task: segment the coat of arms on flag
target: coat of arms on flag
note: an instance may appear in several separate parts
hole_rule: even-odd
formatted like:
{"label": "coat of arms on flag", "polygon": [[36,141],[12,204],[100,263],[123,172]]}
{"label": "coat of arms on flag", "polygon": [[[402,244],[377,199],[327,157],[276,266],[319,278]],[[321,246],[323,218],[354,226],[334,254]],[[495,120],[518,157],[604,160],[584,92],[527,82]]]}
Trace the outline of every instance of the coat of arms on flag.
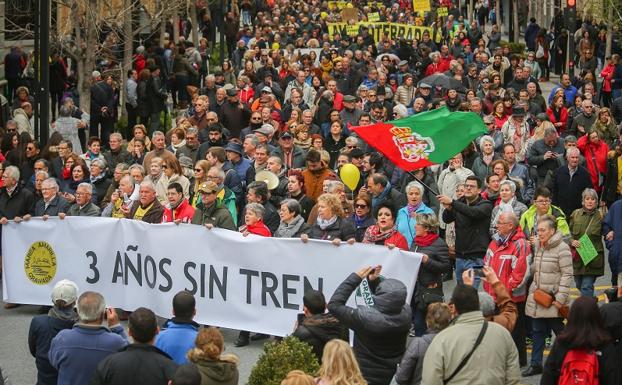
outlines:
{"label": "coat of arms on flag", "polygon": [[421,160],[429,160],[429,154],[434,151],[435,147],[433,140],[429,137],[423,137],[409,128],[407,127],[391,127],[390,132],[393,136],[393,141],[398,148],[402,156],[402,158],[410,162],[417,162]]}

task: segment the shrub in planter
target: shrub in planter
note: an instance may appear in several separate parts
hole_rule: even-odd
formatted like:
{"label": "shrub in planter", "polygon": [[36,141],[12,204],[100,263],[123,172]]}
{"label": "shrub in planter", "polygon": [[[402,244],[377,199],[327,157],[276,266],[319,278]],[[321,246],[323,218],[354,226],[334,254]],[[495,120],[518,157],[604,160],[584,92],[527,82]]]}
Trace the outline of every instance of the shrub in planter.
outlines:
{"label": "shrub in planter", "polygon": [[279,385],[288,373],[293,370],[301,370],[308,374],[315,376],[319,368],[319,363],[310,345],[292,336],[288,336],[280,342],[265,343],[263,352],[252,370],[248,381],[248,385]]}

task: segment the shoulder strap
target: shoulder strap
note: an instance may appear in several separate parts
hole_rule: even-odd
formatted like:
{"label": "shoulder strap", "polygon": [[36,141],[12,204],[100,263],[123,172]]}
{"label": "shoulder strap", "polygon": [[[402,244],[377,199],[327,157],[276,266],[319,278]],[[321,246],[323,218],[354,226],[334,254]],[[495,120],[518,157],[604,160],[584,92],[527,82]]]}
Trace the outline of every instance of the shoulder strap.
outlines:
{"label": "shoulder strap", "polygon": [[473,354],[482,341],[488,327],[488,321],[484,320],[483,326],[482,327],[473,347],[470,352],[466,355],[462,361],[450,376],[449,378],[443,380],[443,383],[446,384],[450,382],[462,369],[468,362],[470,358]]}

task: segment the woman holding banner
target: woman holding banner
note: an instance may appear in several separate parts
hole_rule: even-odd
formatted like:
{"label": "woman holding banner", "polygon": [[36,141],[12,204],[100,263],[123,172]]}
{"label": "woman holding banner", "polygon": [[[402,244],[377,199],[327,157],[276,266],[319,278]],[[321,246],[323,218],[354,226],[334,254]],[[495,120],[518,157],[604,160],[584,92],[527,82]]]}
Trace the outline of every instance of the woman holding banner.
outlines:
{"label": "woman holding banner", "polygon": [[318,216],[308,235],[304,233],[300,238],[305,244],[309,238],[314,239],[328,240],[338,246],[342,241],[346,241],[350,244],[355,243],[355,230],[352,224],[344,219],[343,209],[339,198],[333,194],[325,193],[318,198]]}
{"label": "woman holding banner", "polygon": [[408,243],[402,234],[397,229],[395,225],[396,215],[395,207],[390,202],[381,202],[376,208],[376,223],[367,229],[364,236],[363,243],[380,245],[384,245],[391,249],[397,247],[403,250],[408,250]]}

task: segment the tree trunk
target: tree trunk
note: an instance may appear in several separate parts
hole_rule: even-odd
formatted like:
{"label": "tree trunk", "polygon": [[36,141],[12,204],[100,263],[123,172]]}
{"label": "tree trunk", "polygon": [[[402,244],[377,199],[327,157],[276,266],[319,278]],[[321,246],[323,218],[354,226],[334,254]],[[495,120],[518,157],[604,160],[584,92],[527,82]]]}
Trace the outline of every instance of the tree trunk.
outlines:
{"label": "tree trunk", "polygon": [[161,46],[164,46],[165,42],[166,28],[166,24],[169,18],[169,13],[164,11],[165,7],[164,2],[164,0],[160,0],[159,3],[159,7],[161,11],[162,9],[162,14],[160,22],[160,34],[159,41]]}
{"label": "tree trunk", "polygon": [[513,24],[513,42],[518,43],[519,41],[520,26],[519,25],[519,13],[518,0],[512,0],[513,16],[512,20]]}
{"label": "tree trunk", "polygon": [[[606,46],[606,50],[605,57],[609,57],[611,54],[612,46],[613,26],[615,22],[613,14],[613,3],[607,4],[610,3],[606,0],[604,0],[604,6],[607,10],[607,25]],[[603,67],[604,65],[607,63],[603,63]]]}
{"label": "tree trunk", "polygon": [[193,44],[194,43],[195,47],[199,47],[199,35],[198,31],[199,23],[197,11],[196,2],[192,1],[190,1],[189,12],[190,17],[192,26],[192,31],[191,35]]}
{"label": "tree trunk", "polygon": [[[125,11],[123,23],[124,45],[124,53],[120,79],[121,95],[120,105],[124,107],[126,98],[125,89],[125,85],[127,77],[126,75],[128,70],[132,69],[133,39],[133,27],[132,22],[134,9],[132,0],[124,0],[124,7]],[[121,107],[122,115],[125,115],[125,109]]]}
{"label": "tree trunk", "polygon": [[179,13],[178,9],[175,8],[173,12],[173,33],[173,41],[177,43],[178,42],[179,42],[180,35],[179,22]]}

